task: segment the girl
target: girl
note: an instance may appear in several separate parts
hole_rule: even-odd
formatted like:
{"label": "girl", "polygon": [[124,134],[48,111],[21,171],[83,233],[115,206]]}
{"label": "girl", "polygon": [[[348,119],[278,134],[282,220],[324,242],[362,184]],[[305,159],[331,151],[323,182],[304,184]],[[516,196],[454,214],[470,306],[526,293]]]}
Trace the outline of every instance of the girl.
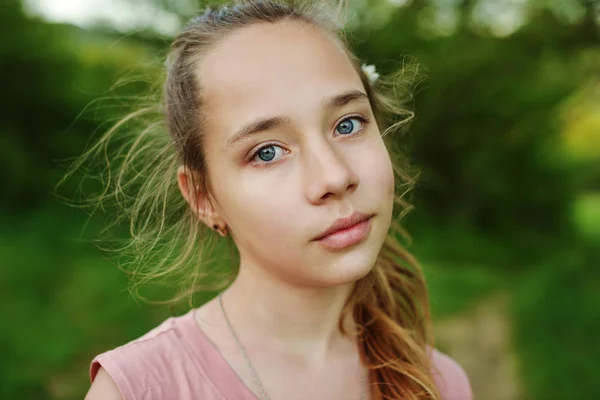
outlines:
{"label": "girl", "polygon": [[[425,399],[468,400],[472,398],[468,377],[457,363],[431,346],[428,306],[424,281],[417,263],[396,240],[401,228],[396,222],[409,209],[402,197],[414,182],[392,150],[393,136],[385,134],[408,120],[411,113],[398,106],[396,97],[385,97],[373,69],[367,74],[345,42],[340,21],[344,7],[270,0],[243,2],[232,7],[210,9],[195,19],[175,38],[168,58],[162,112],[170,135],[158,136],[160,124],[151,124],[135,138],[115,177],[115,196],[145,176],[132,207],[133,247],[145,259],[148,248],[167,247],[167,255],[154,263],[145,276],[161,276],[191,267],[187,280],[195,291],[207,258],[204,252],[212,238],[207,227],[233,242],[240,256],[234,279],[216,298],[180,316],[170,318],[141,337],[93,358],[90,370],[92,383],[86,399],[137,399],[268,399],[277,400],[310,399]],[[151,161],[143,172],[132,166],[150,150]],[[172,187],[180,191],[183,204],[174,203]],[[149,217],[157,219],[158,229],[148,232]],[[113,130],[95,148],[105,150]],[[152,240],[143,235],[150,232],[160,235]],[[169,136],[172,142],[151,145]]]}

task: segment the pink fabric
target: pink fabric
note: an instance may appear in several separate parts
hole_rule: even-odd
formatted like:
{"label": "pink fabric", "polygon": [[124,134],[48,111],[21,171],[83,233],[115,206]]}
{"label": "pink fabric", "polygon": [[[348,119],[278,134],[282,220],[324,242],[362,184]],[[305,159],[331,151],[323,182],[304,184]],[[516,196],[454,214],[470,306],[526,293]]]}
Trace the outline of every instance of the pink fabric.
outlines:
{"label": "pink fabric", "polygon": [[[101,366],[105,369],[115,382],[125,400],[155,400],[160,399],[197,400],[258,400],[243,382],[196,323],[194,316],[194,309],[179,317],[171,317],[144,335],[128,343],[98,355],[92,360],[89,373],[92,382]],[[442,394],[443,400],[472,400],[471,388],[466,374],[456,361],[434,349],[432,353],[434,368],[434,378]]]}

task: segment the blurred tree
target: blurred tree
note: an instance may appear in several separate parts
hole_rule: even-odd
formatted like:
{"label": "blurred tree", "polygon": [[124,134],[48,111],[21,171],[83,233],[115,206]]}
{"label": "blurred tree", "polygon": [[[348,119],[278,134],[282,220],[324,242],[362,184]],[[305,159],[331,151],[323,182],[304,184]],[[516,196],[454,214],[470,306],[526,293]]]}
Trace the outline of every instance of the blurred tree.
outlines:
{"label": "blurred tree", "polygon": [[1,56],[0,73],[3,77],[3,95],[0,99],[0,127],[2,131],[0,151],[0,168],[5,176],[3,195],[0,201],[1,207],[16,211],[26,209],[39,204],[48,194],[51,172],[55,167],[52,158],[57,155],[73,154],[73,140],[66,140],[60,131],[66,129],[89,99],[74,90],[75,80],[79,64],[76,56],[67,48],[68,38],[66,28],[59,26],[53,26],[26,18],[18,2],[13,1],[4,5],[0,14],[0,50]]}
{"label": "blurred tree", "polygon": [[[12,0],[0,6],[0,74],[4,78],[3,95],[0,101],[0,129],[4,133],[0,137],[0,168],[4,177],[3,195],[0,199],[0,208],[14,212],[37,208],[47,200],[61,174],[65,172],[65,162],[59,162],[80,152],[101,123],[120,116],[124,109],[132,105],[118,101],[117,93],[142,93],[144,88],[141,82],[121,92],[108,90],[129,69],[141,69],[144,61],[155,57],[159,49],[160,38],[148,36],[146,31],[139,33],[137,37],[124,40],[113,31],[89,32],[70,25],[50,24],[26,16],[19,1]],[[111,96],[104,102],[97,102],[101,96]],[[119,45],[112,45],[115,40],[120,40]]]}
{"label": "blurred tree", "polygon": [[[561,148],[559,122],[555,114],[562,101],[582,84],[587,72],[580,65],[578,55],[584,48],[597,44],[598,30],[595,23],[591,29],[586,18],[575,26],[567,26],[556,19],[555,15],[544,9],[523,28],[509,37],[497,38],[483,32],[475,32],[463,24],[453,36],[424,36],[420,34],[417,16],[427,8],[426,1],[414,1],[409,7],[399,8],[382,28],[354,38],[367,37],[362,41],[357,41],[358,52],[366,59],[390,70],[403,54],[414,56],[429,71],[424,87],[417,96],[415,103],[417,118],[411,127],[416,161],[422,168],[422,184],[414,201],[422,211],[416,212],[440,221],[454,222],[458,219],[468,221],[482,231],[492,232],[526,230],[558,232],[570,226],[570,206],[575,195],[572,184],[572,177]],[[473,2],[462,2],[462,13],[469,11]]]}

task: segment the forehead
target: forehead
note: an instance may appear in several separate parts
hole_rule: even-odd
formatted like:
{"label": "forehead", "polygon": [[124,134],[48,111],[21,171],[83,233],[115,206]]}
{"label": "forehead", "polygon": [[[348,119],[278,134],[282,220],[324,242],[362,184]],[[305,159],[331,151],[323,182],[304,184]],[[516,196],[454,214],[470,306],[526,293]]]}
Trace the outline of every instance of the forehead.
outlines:
{"label": "forehead", "polygon": [[323,100],[351,89],[364,90],[359,77],[340,44],[321,29],[301,21],[283,21],[276,23],[259,23],[239,29],[222,40],[204,56],[197,69],[207,120],[218,126],[219,130],[232,134],[239,124],[253,118],[277,115],[299,116],[304,112],[308,113],[317,110]]}

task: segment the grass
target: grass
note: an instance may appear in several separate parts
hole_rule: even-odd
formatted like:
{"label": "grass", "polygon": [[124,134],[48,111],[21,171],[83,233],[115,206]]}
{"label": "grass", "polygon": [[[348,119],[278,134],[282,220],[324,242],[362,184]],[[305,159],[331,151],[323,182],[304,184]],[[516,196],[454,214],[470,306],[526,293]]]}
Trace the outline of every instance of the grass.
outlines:
{"label": "grass", "polygon": [[530,271],[526,279],[519,283],[513,303],[513,312],[516,328],[515,337],[521,363],[521,376],[532,400],[563,400],[600,399],[600,387],[597,383],[597,378],[600,374],[600,342],[597,335],[600,330],[600,320],[598,312],[600,306],[600,193],[590,193],[580,197],[574,208],[574,218],[581,234],[567,243],[560,249],[548,249],[550,256],[547,262]]}
{"label": "grass", "polygon": [[548,400],[595,399],[600,398],[600,387],[596,384],[600,369],[600,343],[597,338],[600,327],[598,312],[600,305],[600,274],[597,265],[600,255],[598,248],[584,246],[578,247],[574,245],[570,250],[557,254],[553,261],[530,272],[527,278],[518,283],[512,304],[515,327],[515,340],[521,363],[520,375],[531,399]]}
{"label": "grass", "polygon": [[[168,315],[168,309],[139,305],[128,294],[126,277],[99,252],[91,242],[87,242],[80,236],[85,217],[64,210],[48,209],[27,215],[6,215],[0,234],[0,252],[4,268],[0,269],[0,307],[4,319],[11,322],[0,325],[0,351],[3,361],[0,365],[0,398],[71,399],[82,398],[89,385],[87,369],[93,355],[123,343],[126,338],[139,336]],[[94,237],[100,227],[93,222],[88,228],[86,237]]]}
{"label": "grass", "polygon": [[440,263],[425,264],[424,269],[430,297],[432,317],[436,320],[459,313],[483,297],[502,289],[505,283],[505,277],[495,273],[484,265],[457,265]]}
{"label": "grass", "polygon": [[416,253],[422,261],[430,290],[434,319],[444,318],[463,311],[483,298],[499,290],[511,296],[510,317],[512,321],[514,346],[519,356],[519,376],[526,400],[575,400],[600,398],[600,387],[596,384],[600,371],[600,342],[597,338],[600,327],[598,312],[600,306],[600,193],[588,193],[580,197],[574,206],[573,217],[580,235],[558,240],[549,234],[547,240],[543,237],[537,245],[529,247],[538,254],[521,254],[520,248],[477,236],[465,229],[444,230],[443,233],[428,229],[415,236],[415,243],[419,243]]}

